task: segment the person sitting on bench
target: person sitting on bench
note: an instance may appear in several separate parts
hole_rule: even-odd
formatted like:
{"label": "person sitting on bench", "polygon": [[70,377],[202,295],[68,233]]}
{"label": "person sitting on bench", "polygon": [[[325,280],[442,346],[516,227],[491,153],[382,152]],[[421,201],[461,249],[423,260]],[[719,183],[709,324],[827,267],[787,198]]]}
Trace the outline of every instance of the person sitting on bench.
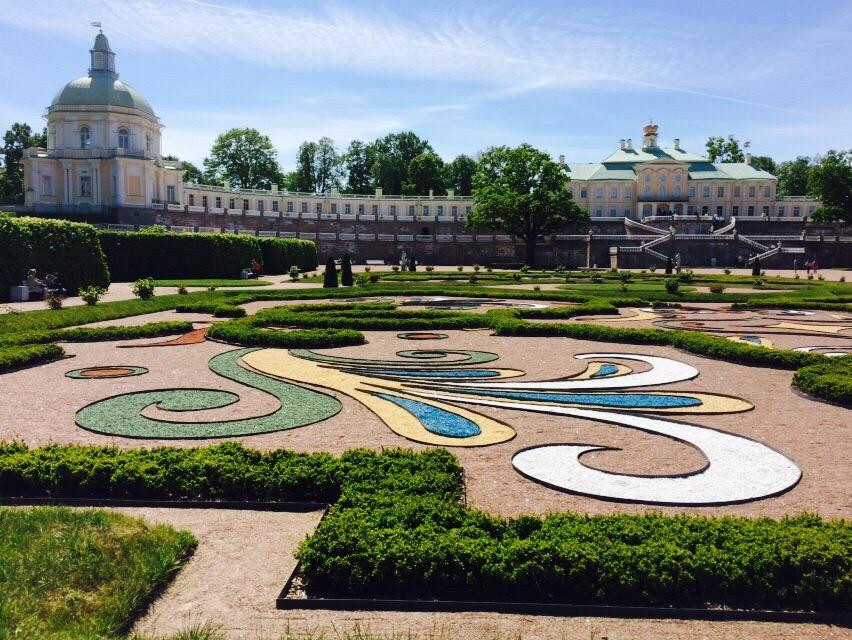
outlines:
{"label": "person sitting on bench", "polygon": [[58,273],[47,274],[45,278],[45,283],[49,293],[55,293],[63,297],[66,297],[67,292],[60,279]]}
{"label": "person sitting on bench", "polygon": [[32,300],[44,300],[47,293],[47,285],[42,280],[38,279],[36,269],[32,268],[28,272],[26,280],[26,284],[28,288],[29,298]]}

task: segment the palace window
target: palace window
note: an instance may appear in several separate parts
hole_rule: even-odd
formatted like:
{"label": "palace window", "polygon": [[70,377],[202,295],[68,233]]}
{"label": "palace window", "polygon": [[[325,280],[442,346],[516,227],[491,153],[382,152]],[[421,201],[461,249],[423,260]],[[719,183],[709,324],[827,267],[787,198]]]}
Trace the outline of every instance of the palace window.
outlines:
{"label": "palace window", "polygon": [[389,210],[390,215],[396,216],[396,205],[390,205]]}
{"label": "palace window", "polygon": [[722,216],[723,214],[723,207],[721,206],[717,206],[716,209],[716,213],[718,216]]}
{"label": "palace window", "polygon": [[703,189],[703,197],[710,197],[710,187],[708,186],[704,186]]}
{"label": "palace window", "polygon": [[217,208],[221,208],[222,206],[222,201],[221,197],[216,197],[215,200],[215,207]]}
{"label": "palace window", "polygon": [[660,186],[658,192],[660,200],[661,199],[665,199],[667,196],[667,191],[665,186]]}
{"label": "palace window", "polygon": [[785,207],[783,206],[779,206],[778,209],[778,216],[781,217],[785,217]]}
{"label": "palace window", "polygon": [[261,212],[265,211],[264,210],[264,201],[262,200],[258,200],[257,203],[257,210]]}
{"label": "palace window", "polygon": [[632,186],[626,186],[625,189],[625,197],[628,198],[632,198]]}
{"label": "palace window", "polygon": [[589,196],[588,195],[587,189],[581,189],[580,196],[581,198],[585,199]]}
{"label": "palace window", "polygon": [[687,208],[687,214],[689,215],[693,215],[694,213],[694,206],[692,205],[688,205]]}
{"label": "palace window", "polygon": [[596,198],[600,199],[603,198],[604,192],[603,188],[600,188],[600,187],[596,189]]}
{"label": "palace window", "polygon": [[315,212],[318,213],[322,213],[323,209],[321,200],[320,202],[316,202],[315,207]]}
{"label": "palace window", "polygon": [[302,203],[301,201],[301,213],[307,213],[308,211],[308,203],[303,201]]}
{"label": "palace window", "polygon": [[274,212],[278,212],[279,210],[279,203],[277,200],[273,200],[272,203],[272,211]]}
{"label": "palace window", "polygon": [[625,208],[624,211],[624,216],[628,218],[631,217],[631,208]]}
{"label": "palace window", "polygon": [[617,209],[615,208],[611,208],[610,211],[610,217],[616,217],[617,215]]}
{"label": "palace window", "polygon": [[230,198],[229,201],[229,209],[234,209],[235,207],[235,200],[234,198]]}
{"label": "palace window", "polygon": [[202,196],[202,206],[206,209],[208,205],[208,197],[206,196]]}
{"label": "palace window", "polygon": [[359,204],[358,207],[358,214],[364,214],[365,212],[365,205],[363,204]]}
{"label": "palace window", "polygon": [[754,214],[754,206],[749,206],[747,211],[747,215],[749,216],[753,216]]}
{"label": "palace window", "polygon": [[702,206],[702,215],[708,215],[709,211],[709,207],[705,205],[706,206]]}
{"label": "palace window", "polygon": [[721,198],[724,197],[724,187],[720,186],[718,187],[717,188],[717,197]]}
{"label": "palace window", "polygon": [[454,216],[456,216],[458,212],[458,207],[456,206],[452,206],[451,209],[451,214]]}
{"label": "palace window", "polygon": [[645,181],[648,182],[652,181],[651,180],[651,175],[647,173],[646,173],[645,177]]}
{"label": "palace window", "polygon": [[815,209],[815,207],[813,206],[809,206],[808,209],[808,213],[809,215],[814,213]]}
{"label": "palace window", "polygon": [[651,195],[651,187],[647,186],[645,186],[644,189],[644,196],[646,197],[650,197]]}
{"label": "palace window", "polygon": [[423,214],[424,216],[428,216],[429,214],[429,205],[424,205],[423,208]]}
{"label": "palace window", "polygon": [[675,181],[677,182],[681,182],[682,178],[682,175],[680,174],[676,174],[675,177]]}
{"label": "palace window", "polygon": [[129,149],[129,138],[130,138],[128,130],[123,127],[118,130],[118,144],[119,148],[125,149]]}
{"label": "palace window", "polygon": [[797,206],[793,208],[793,216],[798,217],[801,215],[800,207]]}
{"label": "palace window", "polygon": [[331,203],[331,212],[332,214],[336,214],[337,212],[337,203]]}
{"label": "palace window", "polygon": [[695,197],[695,188],[694,186],[690,186],[688,189],[688,196],[691,197]]}
{"label": "palace window", "polygon": [[167,202],[171,204],[177,204],[175,193],[175,185],[168,185],[166,189],[167,189]]}
{"label": "palace window", "polygon": [[676,185],[674,189],[674,197],[679,198],[681,197],[681,187],[680,185]]}
{"label": "palace window", "polygon": [[771,193],[771,189],[769,186],[765,186],[764,189],[764,196],[765,198],[769,198]]}
{"label": "palace window", "polygon": [[465,207],[465,214],[469,216],[472,210],[472,206],[469,205]]}
{"label": "palace window", "polygon": [[146,150],[150,152],[151,150],[151,139],[150,134],[146,133],[145,137],[146,141]]}
{"label": "palace window", "polygon": [[379,205],[374,205],[376,204],[372,205],[371,210],[373,215],[378,215],[379,211]]}
{"label": "palace window", "polygon": [[291,200],[286,203],[286,211],[292,213],[294,210],[294,204]]}
{"label": "palace window", "polygon": [[188,202],[189,206],[194,206],[195,202],[194,201],[194,194],[189,194],[188,198]]}
{"label": "palace window", "polygon": [[437,214],[438,216],[442,216],[444,213],[444,209],[443,205],[438,205],[437,208]]}
{"label": "palace window", "polygon": [[595,216],[598,217],[603,217],[603,209],[601,208],[597,208],[595,211]]}
{"label": "palace window", "polygon": [[765,216],[769,216],[769,206],[763,206],[762,209],[763,215]]}
{"label": "palace window", "polygon": [[734,189],[734,196],[735,198],[739,198],[741,195],[741,187],[739,186],[735,186]]}
{"label": "palace window", "polygon": [[617,198],[618,196],[618,188],[616,187],[612,187],[611,190],[611,198]]}
{"label": "palace window", "polygon": [[41,175],[41,188],[42,195],[53,195],[52,182],[52,176],[48,175]]}
{"label": "palace window", "polygon": [[756,188],[755,186],[751,186],[749,187],[748,196],[751,198],[755,197],[756,193]]}
{"label": "palace window", "polygon": [[408,210],[409,215],[414,216],[415,214],[415,206],[413,205],[409,205],[409,212]]}
{"label": "palace window", "polygon": [[661,174],[659,177],[660,182],[665,182],[666,180],[666,176],[665,174]]}
{"label": "palace window", "polygon": [[739,215],[739,206],[733,206],[732,209],[732,215],[736,217],[737,216]]}
{"label": "palace window", "polygon": [[249,209],[250,205],[249,200],[247,199],[243,199],[242,204],[242,208],[244,211]]}
{"label": "palace window", "polygon": [[90,149],[90,130],[88,126],[84,126],[80,128],[80,149]]}

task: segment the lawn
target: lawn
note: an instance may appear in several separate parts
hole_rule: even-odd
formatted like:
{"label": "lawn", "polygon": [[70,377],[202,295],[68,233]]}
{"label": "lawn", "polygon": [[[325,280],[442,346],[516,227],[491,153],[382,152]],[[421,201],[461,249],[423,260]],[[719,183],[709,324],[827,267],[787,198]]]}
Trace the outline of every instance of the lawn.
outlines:
{"label": "lawn", "polygon": [[0,509],[0,639],[96,640],[119,637],[127,631],[136,613],[145,606],[154,591],[169,580],[195,548],[196,540],[189,533],[177,531],[168,526],[154,525],[118,514],[92,510],[75,511],[64,508],[44,507],[23,509],[11,508]]}
{"label": "lawn", "polygon": [[169,279],[165,280],[154,280],[154,287],[203,287],[207,288],[212,287],[250,287],[265,286],[273,284],[271,281],[261,280],[229,279]]}

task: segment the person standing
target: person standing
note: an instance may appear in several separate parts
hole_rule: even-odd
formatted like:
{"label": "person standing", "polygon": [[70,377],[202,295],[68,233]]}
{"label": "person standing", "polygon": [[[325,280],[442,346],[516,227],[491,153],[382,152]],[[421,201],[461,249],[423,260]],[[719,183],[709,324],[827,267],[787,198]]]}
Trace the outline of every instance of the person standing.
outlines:
{"label": "person standing", "polygon": [[403,250],[399,262],[401,271],[405,271],[406,269],[407,264],[408,260],[407,254],[405,250]]}
{"label": "person standing", "polygon": [[679,252],[678,251],[675,255],[674,263],[675,271],[678,275],[680,273],[681,269],[681,257]]}

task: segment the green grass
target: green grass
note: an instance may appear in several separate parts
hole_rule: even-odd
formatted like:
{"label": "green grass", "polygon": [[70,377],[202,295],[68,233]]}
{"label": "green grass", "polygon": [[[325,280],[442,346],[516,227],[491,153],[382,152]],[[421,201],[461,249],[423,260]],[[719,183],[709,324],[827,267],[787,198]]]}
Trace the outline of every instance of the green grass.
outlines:
{"label": "green grass", "polygon": [[178,287],[182,286],[187,287],[255,287],[271,285],[274,282],[263,280],[225,279],[166,279],[164,280],[154,280],[154,287]]}
{"label": "green grass", "polygon": [[62,508],[45,507],[21,509],[0,508],[0,639],[98,640],[119,637],[125,633],[134,616],[147,602],[154,591],[169,580],[195,548],[196,541],[190,534],[159,525],[155,526],[119,514],[93,510],[77,511]]}

